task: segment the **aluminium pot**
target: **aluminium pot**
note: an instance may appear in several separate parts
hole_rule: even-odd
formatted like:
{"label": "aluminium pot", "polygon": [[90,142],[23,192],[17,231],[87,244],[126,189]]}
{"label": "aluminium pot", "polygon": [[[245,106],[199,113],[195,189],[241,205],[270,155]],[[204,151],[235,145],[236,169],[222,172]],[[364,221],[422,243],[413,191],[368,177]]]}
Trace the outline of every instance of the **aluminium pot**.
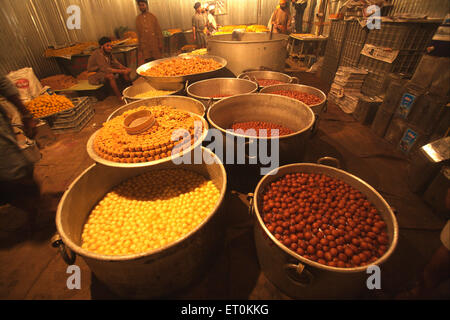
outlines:
{"label": "aluminium pot", "polygon": [[[53,245],[58,246],[68,264],[74,264],[73,257],[77,255],[83,259],[97,278],[113,292],[121,297],[134,298],[143,298],[164,297],[187,286],[197,280],[207,269],[209,264],[222,246],[224,237],[223,208],[223,201],[226,190],[227,182],[226,173],[221,161],[211,152],[203,147],[202,154],[214,160],[212,164],[205,164],[206,160],[201,164],[183,164],[177,165],[172,162],[163,163],[156,166],[124,169],[104,166],[100,164],[94,164],[86,170],[72,183],[64,194],[57,209],[56,220],[57,231],[60,237]],[[81,248],[81,236],[83,227],[93,207],[115,186],[127,179],[149,171],[178,168],[196,172],[211,180],[220,191],[220,197],[215,207],[204,221],[192,231],[175,242],[153,251],[130,255],[112,256],[93,253]]]}
{"label": "aluminium pot", "polygon": [[314,87],[305,85],[297,84],[279,84],[277,85],[273,85],[265,87],[259,91],[262,93],[267,93],[269,94],[278,91],[288,90],[293,91],[297,91],[301,92],[315,95],[321,98],[321,102],[313,105],[308,105],[312,109],[316,116],[320,114],[324,111],[326,102],[327,101],[327,97],[324,92]]}
{"label": "aluminium pot", "polygon": [[[221,132],[223,141],[223,150],[220,150],[221,154],[228,161],[223,161],[229,174],[233,177],[230,181],[237,190],[244,192],[250,192],[254,190],[263,169],[267,170],[268,166],[276,167],[282,164],[302,161],[305,154],[306,144],[310,136],[315,119],[315,115],[308,106],[297,100],[278,95],[253,93],[234,96],[222,99],[211,106],[206,114],[210,126]],[[288,135],[277,137],[256,137],[227,131],[235,122],[249,122],[252,121],[259,121],[277,124],[295,131]],[[260,157],[256,157],[248,152],[252,147],[257,148],[259,153],[263,144],[267,146],[268,152],[274,161],[279,163],[271,164],[262,164]],[[245,163],[239,164],[236,154],[243,148],[245,149]],[[270,146],[278,144],[278,151]],[[231,153],[232,163],[228,158],[227,153]]]}
{"label": "aluminium pot", "polygon": [[258,85],[251,81],[243,79],[231,78],[214,78],[210,79],[204,80],[189,85],[187,89],[187,94],[191,97],[201,101],[207,109],[211,104],[225,98],[223,97],[211,97],[214,96],[232,96],[240,94],[253,93],[258,90]]}
{"label": "aluminium pot", "polygon": [[237,78],[242,79],[247,79],[254,82],[258,84],[259,88],[265,88],[269,86],[259,86],[257,80],[260,79],[276,80],[288,84],[292,84],[290,83],[297,84],[300,80],[296,77],[292,77],[286,74],[280,72],[264,70],[254,70],[250,71],[246,71],[240,74],[239,74]]}
{"label": "aluminium pot", "polygon": [[[149,98],[141,98],[135,97],[139,94],[154,90],[157,90],[146,81],[142,78],[139,78],[133,85],[123,90],[123,97],[126,103],[148,99]],[[181,83],[173,83],[166,86],[166,91],[171,91],[173,92],[167,95],[175,95],[180,94],[183,92],[185,85]]]}
{"label": "aluminium pot", "polygon": [[[161,90],[165,90],[170,89],[170,86],[174,83],[183,84],[187,81],[192,82],[201,80],[209,78],[213,76],[226,67],[227,61],[223,58],[219,56],[205,55],[198,55],[200,56],[173,57],[160,59],[149,62],[138,67],[136,71],[138,75],[139,75],[145,79],[155,88]],[[174,59],[191,59],[193,58],[208,59],[212,59],[219,63],[222,66],[218,69],[206,72],[196,73],[184,75],[174,76],[148,76],[143,74],[143,72],[161,63],[162,62]]]}
{"label": "aluminium pot", "polygon": [[108,160],[100,156],[95,152],[94,142],[101,130],[101,128],[94,132],[88,140],[86,148],[89,156],[95,161],[104,165],[121,168],[142,167],[156,165],[165,162],[167,162],[185,155],[201,145],[208,133],[208,124],[204,116],[205,109],[202,103],[192,98],[180,96],[165,96],[150,98],[144,100],[136,101],[118,108],[108,117],[107,121],[121,115],[125,112],[143,106],[152,106],[163,105],[168,106],[191,113],[191,116],[195,118],[197,123],[201,125],[202,133],[189,148],[183,149],[181,153],[160,159],[148,162],[130,163],[121,163]]}
{"label": "aluminium pot", "polygon": [[262,199],[264,191],[269,184],[288,173],[308,173],[323,174],[343,181],[358,190],[367,197],[380,213],[387,225],[387,231],[389,238],[389,247],[383,256],[372,264],[379,266],[386,262],[395,250],[398,239],[398,226],[396,218],[390,206],[376,190],[364,181],[357,177],[342,170],[332,167],[319,164],[307,163],[295,163],[278,168],[278,172],[273,175],[268,174],[259,182],[255,190],[253,200],[253,212],[255,216],[254,235],[258,259],[262,271],[269,280],[289,296],[300,299],[323,299],[356,298],[364,290],[368,290],[366,283],[368,278],[371,274],[366,273],[368,266],[349,268],[341,268],[326,266],[302,257],[285,246],[270,233],[264,223],[261,216]]}
{"label": "aluminium pot", "polygon": [[239,37],[235,37],[231,34],[215,35],[208,37],[207,44],[208,54],[222,57],[227,60],[227,68],[236,76],[240,74],[246,70],[253,69],[259,70],[264,69],[279,71],[283,71],[285,66],[285,60],[287,57],[287,42],[289,37],[287,35],[279,34],[259,33],[242,33]]}

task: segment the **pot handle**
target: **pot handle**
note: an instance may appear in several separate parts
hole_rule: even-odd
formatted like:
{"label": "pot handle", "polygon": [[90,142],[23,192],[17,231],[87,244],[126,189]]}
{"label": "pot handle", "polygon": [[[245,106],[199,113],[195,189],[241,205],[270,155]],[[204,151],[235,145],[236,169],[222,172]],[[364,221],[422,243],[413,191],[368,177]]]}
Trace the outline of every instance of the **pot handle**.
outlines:
{"label": "pot handle", "polygon": [[[245,156],[247,160],[251,160],[255,159],[257,162],[257,155],[255,156],[251,156],[248,154],[246,148],[245,151]],[[253,139],[250,140],[244,143],[246,147],[247,146],[251,146],[249,145],[253,144],[257,142]]]}
{"label": "pot handle", "polygon": [[331,157],[321,157],[323,158],[319,158],[317,161],[318,164],[322,164],[325,161],[329,161],[334,163],[336,165],[333,167],[339,168],[337,169],[341,168],[340,162],[337,158]]}
{"label": "pot handle", "polygon": [[328,98],[325,102],[324,106],[321,111],[321,113],[326,113],[328,110]]}
{"label": "pot handle", "polygon": [[208,111],[213,104],[214,103],[214,99],[212,98],[210,98],[206,104],[206,111]]}
{"label": "pot handle", "polygon": [[242,202],[248,207],[248,214],[251,215],[252,215],[254,207],[254,195],[253,193],[249,193],[245,194],[235,190],[232,190],[231,193],[239,197]]}
{"label": "pot handle", "polygon": [[291,83],[295,84],[299,84],[299,78],[294,76],[295,77],[291,77]]}
{"label": "pot handle", "polygon": [[247,201],[249,202],[248,213],[251,216],[253,212],[254,204],[254,195],[253,193],[249,193],[248,195],[247,193]]}
{"label": "pot handle", "polygon": [[320,119],[320,115],[318,114],[316,115],[315,116],[315,120],[312,126],[311,130],[311,134],[310,136],[312,137],[317,133],[318,129],[318,124]]}
{"label": "pot handle", "polygon": [[55,234],[51,240],[51,246],[58,249],[63,259],[68,265],[72,265],[75,263],[76,257],[76,253],[75,253],[68,248],[67,249],[59,234]]}
{"label": "pot handle", "polygon": [[308,271],[302,263],[295,264],[291,263],[284,265],[284,269],[288,279],[297,286],[306,287],[310,286],[314,281],[314,275],[309,271]]}

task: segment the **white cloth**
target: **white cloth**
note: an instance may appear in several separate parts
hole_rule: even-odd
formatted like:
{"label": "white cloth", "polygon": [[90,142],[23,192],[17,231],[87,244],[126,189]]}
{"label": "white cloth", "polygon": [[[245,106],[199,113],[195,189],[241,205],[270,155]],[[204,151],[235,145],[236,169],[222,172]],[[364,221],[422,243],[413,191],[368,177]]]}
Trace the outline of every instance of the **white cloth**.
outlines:
{"label": "white cloth", "polygon": [[217,29],[217,23],[215,18],[212,14],[208,14],[208,23],[209,23],[215,28],[213,29]]}

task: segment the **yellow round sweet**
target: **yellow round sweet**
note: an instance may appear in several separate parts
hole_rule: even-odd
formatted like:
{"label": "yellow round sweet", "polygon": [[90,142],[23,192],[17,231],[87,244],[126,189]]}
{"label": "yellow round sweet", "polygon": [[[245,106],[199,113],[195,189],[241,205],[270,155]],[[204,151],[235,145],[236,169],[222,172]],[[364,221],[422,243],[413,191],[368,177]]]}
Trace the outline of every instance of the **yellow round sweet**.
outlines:
{"label": "yellow round sweet", "polygon": [[112,190],[97,204],[90,214],[82,232],[82,248],[95,253],[109,255],[128,255],[152,251],[172,243],[178,240],[193,230],[207,218],[214,208],[220,196],[220,192],[213,182],[194,172],[182,169],[167,169],[156,171],[150,171],[139,176],[128,179]]}

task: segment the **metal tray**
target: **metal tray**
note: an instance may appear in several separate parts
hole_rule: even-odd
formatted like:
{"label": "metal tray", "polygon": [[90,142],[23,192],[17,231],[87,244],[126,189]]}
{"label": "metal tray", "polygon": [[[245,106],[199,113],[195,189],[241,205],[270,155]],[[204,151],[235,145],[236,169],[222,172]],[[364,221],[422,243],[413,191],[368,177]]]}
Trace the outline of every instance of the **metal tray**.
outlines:
{"label": "metal tray", "polygon": [[198,147],[201,147],[203,141],[206,137],[208,132],[208,124],[206,120],[202,117],[194,113],[188,112],[190,114],[198,120],[202,122],[203,130],[202,134],[195,143],[185,150],[182,153],[154,161],[138,163],[119,163],[107,160],[103,158],[96,154],[94,150],[94,142],[96,137],[101,129],[97,130],[89,139],[87,143],[87,151],[90,158],[97,162],[106,166],[113,167],[125,168],[144,167],[151,166],[159,164],[173,160],[184,156],[184,155],[189,153]]}
{"label": "metal tray", "polygon": [[55,134],[62,134],[67,133],[78,132],[82,130],[93,117],[95,113],[93,109],[92,110],[86,113],[79,121],[75,126],[63,128],[51,128],[52,132]]}
{"label": "metal tray", "polygon": [[64,120],[65,119],[61,120],[55,121],[51,124],[51,128],[54,129],[70,128],[75,127],[80,123],[81,119],[82,119],[89,113],[93,113],[94,109],[89,105],[85,105],[82,110],[76,114],[76,117]]}

